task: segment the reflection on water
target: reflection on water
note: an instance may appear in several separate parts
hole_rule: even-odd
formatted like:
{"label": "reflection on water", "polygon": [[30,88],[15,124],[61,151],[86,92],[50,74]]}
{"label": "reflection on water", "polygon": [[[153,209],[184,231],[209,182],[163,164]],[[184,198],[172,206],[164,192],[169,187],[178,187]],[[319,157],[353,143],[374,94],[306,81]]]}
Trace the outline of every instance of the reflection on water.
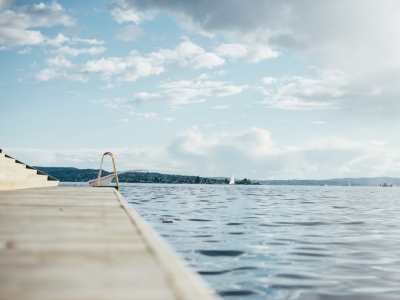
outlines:
{"label": "reflection on water", "polygon": [[[122,195],[205,279],[225,299],[400,299],[400,201],[399,188],[360,187],[309,187],[273,186],[183,185],[123,184],[121,190]],[[162,223],[162,218],[171,218],[175,220],[173,224]]]}

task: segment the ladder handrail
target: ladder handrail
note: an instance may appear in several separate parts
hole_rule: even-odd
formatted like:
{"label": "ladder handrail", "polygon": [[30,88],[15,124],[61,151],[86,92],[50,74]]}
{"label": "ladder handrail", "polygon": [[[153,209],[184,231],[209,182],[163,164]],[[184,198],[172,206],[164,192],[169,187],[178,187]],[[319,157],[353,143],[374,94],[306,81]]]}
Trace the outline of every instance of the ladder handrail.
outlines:
{"label": "ladder handrail", "polygon": [[119,186],[118,176],[115,163],[114,155],[110,152],[105,152],[102,157],[97,181],[96,186],[98,186],[100,185],[100,181],[102,170],[103,163],[104,159],[104,156],[107,155],[111,156],[113,165],[115,178],[116,184],[116,188],[119,192],[120,191]]}
{"label": "ladder handrail", "polygon": [[[121,175],[126,173],[143,172],[147,172],[151,170],[147,169],[132,169],[134,170],[130,170],[122,171],[118,172],[118,175]],[[111,177],[113,178],[116,176],[112,173],[110,174],[109,174],[100,178],[100,183],[103,180]],[[96,184],[98,180],[96,177],[96,179],[92,179],[88,181],[88,183],[96,185]]]}

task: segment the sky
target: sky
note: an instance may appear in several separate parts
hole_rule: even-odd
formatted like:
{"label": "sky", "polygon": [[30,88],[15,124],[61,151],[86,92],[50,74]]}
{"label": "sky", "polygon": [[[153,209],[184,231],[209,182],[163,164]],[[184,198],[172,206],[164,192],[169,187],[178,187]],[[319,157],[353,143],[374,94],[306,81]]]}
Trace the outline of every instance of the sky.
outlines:
{"label": "sky", "polygon": [[[152,0],[22,1],[0,0],[0,147],[6,153],[30,165],[87,168],[99,168],[102,153],[109,151],[114,153],[118,170],[148,167],[151,171],[172,174],[231,177],[257,179],[319,179],[353,177],[400,176],[400,1],[342,0],[330,1],[308,0],[297,1],[287,0]],[[111,163],[106,160],[105,169],[111,169]]]}

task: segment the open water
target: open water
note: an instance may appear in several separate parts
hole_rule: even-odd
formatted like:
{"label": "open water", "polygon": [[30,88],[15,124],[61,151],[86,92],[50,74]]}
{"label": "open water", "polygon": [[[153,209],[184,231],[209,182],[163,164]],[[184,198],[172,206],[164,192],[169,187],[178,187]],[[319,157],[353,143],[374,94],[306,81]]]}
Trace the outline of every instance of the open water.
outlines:
{"label": "open water", "polygon": [[[225,299],[356,299],[400,299],[400,188],[360,187],[322,187],[210,185],[123,184],[121,190],[123,196],[184,259],[201,274],[208,283]],[[162,223],[162,218],[171,218],[175,220],[173,224]]]}

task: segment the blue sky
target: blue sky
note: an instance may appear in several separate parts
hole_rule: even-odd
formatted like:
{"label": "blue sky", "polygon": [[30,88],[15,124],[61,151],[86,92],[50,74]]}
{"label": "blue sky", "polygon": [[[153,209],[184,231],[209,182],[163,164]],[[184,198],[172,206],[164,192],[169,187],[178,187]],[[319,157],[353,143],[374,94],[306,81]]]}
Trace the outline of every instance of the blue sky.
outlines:
{"label": "blue sky", "polygon": [[386,1],[380,4],[375,1],[289,1],[177,0],[57,1],[49,2],[0,0],[0,147],[7,153],[31,165],[97,168],[103,151],[113,151],[120,170],[144,166],[156,172],[208,176],[235,176],[256,179],[290,179],[385,176],[400,177],[399,107],[400,85],[400,41],[398,37],[400,5],[399,1]]}

